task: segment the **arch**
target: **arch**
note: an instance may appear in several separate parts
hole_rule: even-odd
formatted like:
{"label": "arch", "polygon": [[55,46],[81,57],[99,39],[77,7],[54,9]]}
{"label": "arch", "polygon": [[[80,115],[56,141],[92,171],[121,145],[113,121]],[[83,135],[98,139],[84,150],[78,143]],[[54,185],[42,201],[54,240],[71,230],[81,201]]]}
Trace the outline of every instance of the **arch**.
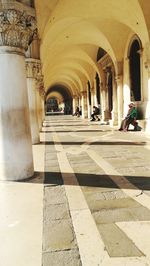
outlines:
{"label": "arch", "polygon": [[129,70],[130,76],[129,74],[130,80],[130,91],[131,101],[141,101],[141,55],[140,55],[142,48],[142,44],[140,40],[137,35],[134,35],[131,40],[129,46],[128,50],[129,66]]}
{"label": "arch", "polygon": [[68,76],[60,75],[58,78],[57,76],[52,78],[51,81],[47,87],[46,92],[49,88],[50,87],[54,86],[58,84],[66,87],[70,90],[71,95],[75,94],[74,93],[74,92],[78,92],[80,91],[77,83],[69,77]]}
{"label": "arch", "polygon": [[60,73],[56,73],[55,75],[50,76],[50,78],[51,82],[50,83],[48,78],[47,82],[45,79],[46,84],[50,84],[49,85],[51,84],[53,79],[57,80],[60,79],[63,81],[64,78],[67,78],[75,82],[77,86],[80,90],[81,91],[82,91],[83,85],[83,81],[79,78],[77,74],[72,71],[68,70],[70,71],[68,72],[64,70],[63,72],[63,69]]}
{"label": "arch", "polygon": [[57,97],[53,96],[54,97],[49,97],[46,101],[46,111],[49,112],[58,112],[58,101]]}
{"label": "arch", "polygon": [[56,85],[55,85],[51,87],[49,87],[46,93],[46,98],[48,98],[48,95],[56,93],[55,95],[57,95],[57,93],[60,95],[62,95],[62,97],[64,100],[64,114],[71,114],[72,112],[72,96],[69,89],[66,87],[62,85],[58,84]]}
{"label": "arch", "polygon": [[129,42],[127,49],[127,56],[129,59],[131,47],[134,41],[137,41],[139,44],[140,50],[142,50],[142,43],[140,39],[137,34],[135,34],[131,36]]}
{"label": "arch", "polygon": [[[62,61],[62,63],[67,62],[73,61],[76,62],[80,62],[80,65],[83,65],[83,68],[85,64],[86,64],[92,68],[99,73],[95,60],[88,54],[85,50],[78,46],[74,46],[76,47],[67,47],[68,49],[62,53],[61,50],[57,55],[57,56],[59,59],[59,65]],[[53,66],[58,64],[57,60],[56,62],[56,57],[53,55],[50,56],[51,60],[50,60],[43,62],[43,72],[48,71],[50,71]],[[94,48],[96,54],[97,52],[97,48],[98,47],[94,46],[90,48],[93,50]]]}

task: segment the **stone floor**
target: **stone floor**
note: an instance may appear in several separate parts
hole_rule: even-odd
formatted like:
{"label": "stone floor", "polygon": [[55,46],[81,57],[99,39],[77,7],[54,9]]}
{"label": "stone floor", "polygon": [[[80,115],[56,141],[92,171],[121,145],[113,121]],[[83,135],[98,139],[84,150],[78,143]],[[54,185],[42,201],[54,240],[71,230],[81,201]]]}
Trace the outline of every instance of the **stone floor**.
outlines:
{"label": "stone floor", "polygon": [[118,266],[150,265],[150,164],[150,135],[143,132],[121,132],[107,125],[103,125],[99,122],[93,122],[70,116],[47,116],[43,124],[40,143],[33,146],[35,176],[29,180],[22,182],[0,182],[0,265],[5,266],[87,266],[109,265]]}

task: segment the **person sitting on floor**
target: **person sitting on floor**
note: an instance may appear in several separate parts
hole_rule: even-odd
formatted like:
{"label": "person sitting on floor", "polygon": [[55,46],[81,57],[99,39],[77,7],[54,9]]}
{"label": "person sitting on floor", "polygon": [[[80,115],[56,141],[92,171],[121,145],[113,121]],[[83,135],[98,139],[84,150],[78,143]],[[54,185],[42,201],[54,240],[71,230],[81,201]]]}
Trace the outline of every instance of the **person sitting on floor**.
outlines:
{"label": "person sitting on floor", "polygon": [[99,114],[100,111],[98,107],[94,106],[93,107],[93,112],[91,116],[92,120],[91,118],[91,121],[96,121],[94,120],[100,121]]}
{"label": "person sitting on floor", "polygon": [[121,130],[126,131],[128,130],[130,124],[132,124],[134,126],[134,130],[136,130],[136,128],[138,125],[137,120],[136,122],[137,114],[137,110],[134,104],[135,103],[131,103],[127,106],[129,106],[129,109],[127,115],[123,121],[122,120],[121,125],[119,129],[121,132]]}

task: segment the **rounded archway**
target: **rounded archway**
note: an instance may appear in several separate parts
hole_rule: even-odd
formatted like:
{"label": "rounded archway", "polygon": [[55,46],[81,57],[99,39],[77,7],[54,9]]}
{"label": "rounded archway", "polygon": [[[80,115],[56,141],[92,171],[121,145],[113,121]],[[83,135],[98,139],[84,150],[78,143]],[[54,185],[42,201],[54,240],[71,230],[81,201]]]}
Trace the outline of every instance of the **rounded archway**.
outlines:
{"label": "rounded archway", "polygon": [[129,53],[129,62],[130,80],[130,93],[131,101],[141,101],[141,67],[140,52],[142,47],[141,44],[140,40],[136,38],[136,39],[133,40],[130,46]]}
{"label": "rounded archway", "polygon": [[[54,103],[55,102],[55,111],[61,111],[65,114],[72,114],[72,96],[68,88],[62,85],[54,85],[47,90],[46,95],[46,108],[47,110],[47,106],[51,101],[51,103],[53,102]],[[57,101],[57,105],[56,103]],[[55,101],[54,100],[55,98]]]}

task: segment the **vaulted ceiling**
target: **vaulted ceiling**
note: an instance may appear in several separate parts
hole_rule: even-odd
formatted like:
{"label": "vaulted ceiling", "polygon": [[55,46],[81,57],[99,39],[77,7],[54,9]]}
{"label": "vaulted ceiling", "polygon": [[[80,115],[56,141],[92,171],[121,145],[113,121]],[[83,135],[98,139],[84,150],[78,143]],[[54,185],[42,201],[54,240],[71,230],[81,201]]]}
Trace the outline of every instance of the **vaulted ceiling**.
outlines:
{"label": "vaulted ceiling", "polygon": [[72,94],[79,92],[86,86],[88,79],[91,83],[95,72],[99,72],[98,66],[96,60],[99,47],[102,47],[110,56],[115,66],[117,66],[117,63],[123,60],[127,46],[129,40],[133,34],[137,34],[141,40],[142,44],[144,45],[149,42],[150,18],[149,14],[150,6],[150,1],[146,0],[104,0],[53,0],[49,1],[45,0],[35,0],[35,5],[37,17],[39,34],[41,43],[41,57],[43,68],[45,86],[47,90],[51,87],[59,84],[69,89]]}

